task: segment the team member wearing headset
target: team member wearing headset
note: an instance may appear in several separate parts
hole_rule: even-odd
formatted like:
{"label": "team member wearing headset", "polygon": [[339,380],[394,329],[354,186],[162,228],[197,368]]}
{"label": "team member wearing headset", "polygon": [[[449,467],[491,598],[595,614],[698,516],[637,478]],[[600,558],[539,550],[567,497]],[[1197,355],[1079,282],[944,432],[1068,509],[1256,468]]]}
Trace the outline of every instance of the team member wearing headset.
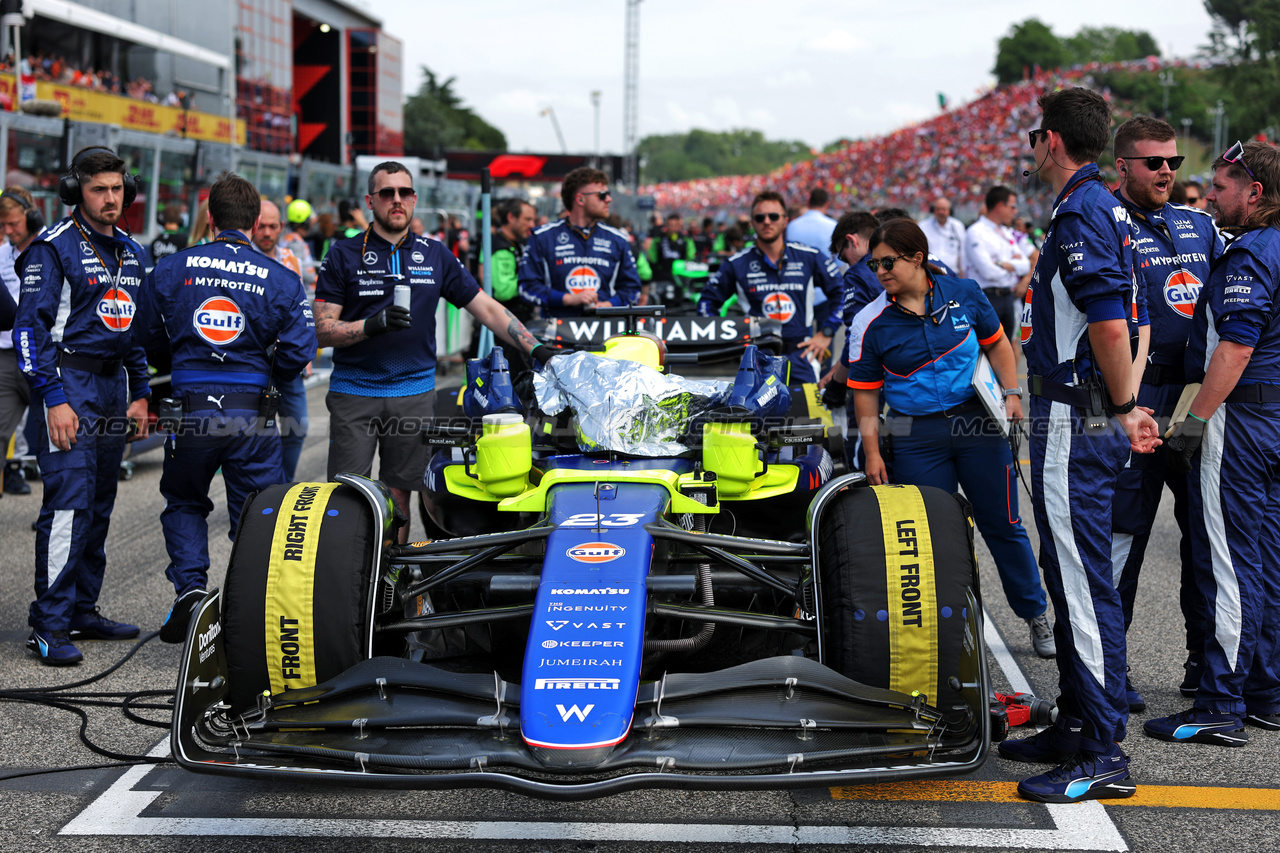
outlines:
{"label": "team member wearing headset", "polygon": [[[0,224],[6,238],[0,245],[0,276],[4,282],[4,294],[11,298],[13,315],[4,329],[13,328],[20,291],[20,282],[15,265],[18,258],[30,245],[44,228],[43,216],[26,189],[18,186],[6,187],[0,198]],[[11,331],[0,331],[0,444],[6,444],[20,423],[30,401],[29,385],[18,364]],[[29,494],[31,490],[22,475],[19,462],[6,463],[4,473],[4,492],[14,494]]]}
{"label": "team member wearing headset", "polygon": [[85,639],[126,639],[138,636],[139,627],[113,621],[100,614],[97,603],[106,567],[105,545],[130,419],[141,435],[146,435],[148,383],[144,350],[135,339],[132,329],[143,272],[141,247],[116,225],[138,194],[137,184],[113,150],[96,147],[80,150],[59,185],[59,196],[74,212],[42,234],[17,261],[22,287],[14,335],[20,365],[30,383],[39,432],[37,455],[44,486],[35,544],[35,599],[30,606],[28,647],[47,665],[75,664],[84,657],[72,641],[71,632]]}

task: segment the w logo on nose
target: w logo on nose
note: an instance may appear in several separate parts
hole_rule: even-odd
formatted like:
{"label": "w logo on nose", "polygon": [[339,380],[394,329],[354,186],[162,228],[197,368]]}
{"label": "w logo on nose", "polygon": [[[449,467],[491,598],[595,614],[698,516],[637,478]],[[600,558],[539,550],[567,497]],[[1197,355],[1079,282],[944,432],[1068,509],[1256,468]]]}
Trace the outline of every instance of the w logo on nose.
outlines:
{"label": "w logo on nose", "polygon": [[562,722],[568,722],[572,717],[576,717],[579,722],[585,722],[586,717],[590,714],[594,707],[594,704],[588,704],[585,708],[580,710],[576,704],[567,709],[562,704],[557,704],[556,707],[562,719]]}

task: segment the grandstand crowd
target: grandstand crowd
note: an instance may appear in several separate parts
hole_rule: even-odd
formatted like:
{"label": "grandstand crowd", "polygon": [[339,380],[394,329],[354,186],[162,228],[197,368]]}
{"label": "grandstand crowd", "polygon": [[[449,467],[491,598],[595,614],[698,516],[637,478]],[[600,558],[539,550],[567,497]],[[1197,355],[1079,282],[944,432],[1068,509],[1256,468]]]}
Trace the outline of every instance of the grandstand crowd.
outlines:
{"label": "grandstand crowd", "polygon": [[[976,211],[989,187],[996,185],[1020,186],[1022,169],[1030,162],[1024,132],[1038,118],[1037,99],[1041,94],[1077,84],[1110,94],[1095,81],[1096,75],[1117,70],[1155,70],[1193,65],[1185,60],[1166,61],[1151,57],[1144,60],[1089,64],[1062,70],[1033,70],[1023,82],[993,89],[971,102],[930,119],[872,139],[854,141],[839,150],[785,166],[765,175],[728,176],[653,185],[641,188],[642,194],[652,194],[659,210],[677,210],[699,216],[743,209],[758,192],[772,188],[788,198],[803,199],[813,186],[825,187],[831,196],[833,209],[896,207],[922,210],[938,194],[951,198],[957,211]],[[1050,201],[1032,181],[1024,207],[1038,218]]]}

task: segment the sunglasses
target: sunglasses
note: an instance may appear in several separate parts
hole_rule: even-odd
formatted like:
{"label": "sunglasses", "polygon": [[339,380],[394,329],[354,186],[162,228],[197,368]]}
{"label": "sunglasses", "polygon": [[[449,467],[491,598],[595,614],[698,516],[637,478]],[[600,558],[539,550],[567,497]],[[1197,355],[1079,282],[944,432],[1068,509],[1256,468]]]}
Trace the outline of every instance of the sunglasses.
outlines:
{"label": "sunglasses", "polygon": [[1028,135],[1031,149],[1036,147],[1038,135],[1043,135],[1046,140],[1047,140],[1048,129],[1036,129],[1029,131]]}
{"label": "sunglasses", "polygon": [[1193,205],[1199,202],[1200,198],[1199,196],[1188,195],[1186,198],[1186,203],[1189,205]]}
{"label": "sunglasses", "polygon": [[611,190],[604,190],[593,192],[585,192],[583,196],[596,196],[599,200],[603,201],[611,197]]}
{"label": "sunglasses", "polygon": [[397,198],[406,199],[412,198],[416,196],[416,191],[412,188],[405,188],[387,187],[378,191],[376,194],[382,201],[389,202]]}
{"label": "sunglasses", "polygon": [[1237,163],[1243,167],[1251,178],[1256,180],[1256,176],[1248,166],[1243,159],[1243,147],[1242,142],[1238,141],[1222,155],[1221,159],[1228,163]]}
{"label": "sunglasses", "polygon": [[873,259],[866,261],[867,267],[874,273],[878,272],[882,265],[886,272],[892,272],[894,266],[897,261],[907,260],[906,256],[888,256],[881,259]]}
{"label": "sunglasses", "polygon": [[767,213],[753,214],[753,220],[757,223],[763,223],[767,220],[775,223],[781,219],[782,214],[775,212],[771,212]]}
{"label": "sunglasses", "polygon": [[1153,172],[1158,171],[1166,161],[1172,171],[1177,171],[1186,158],[1180,155],[1166,158],[1158,156],[1136,157],[1129,157],[1121,156],[1119,159],[1130,161],[1136,161],[1145,163],[1147,169]]}

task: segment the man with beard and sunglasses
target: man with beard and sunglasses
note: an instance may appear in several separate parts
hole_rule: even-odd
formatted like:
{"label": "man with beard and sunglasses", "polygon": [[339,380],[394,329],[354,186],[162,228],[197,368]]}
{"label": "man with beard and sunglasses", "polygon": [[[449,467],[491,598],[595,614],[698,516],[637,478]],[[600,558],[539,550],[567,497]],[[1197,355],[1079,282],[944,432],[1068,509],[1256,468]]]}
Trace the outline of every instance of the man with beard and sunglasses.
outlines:
{"label": "man with beard and sunglasses", "polygon": [[83,659],[72,639],[129,639],[140,634],[137,626],[119,623],[103,617],[96,606],[106,567],[105,545],[130,420],[144,437],[147,430],[149,388],[145,355],[132,330],[143,272],[141,247],[117,224],[139,190],[115,151],[97,146],[80,150],[59,185],[60,201],[73,207],[72,214],[44,231],[16,261],[22,289],[13,336],[20,366],[30,382],[33,415],[39,419],[37,453],[44,488],[35,541],[35,594],[27,619],[33,631],[26,644],[47,665],[67,665]]}
{"label": "man with beard and sunglasses", "polygon": [[[1029,433],[1033,506],[1040,539],[1040,566],[1055,612],[1054,634],[1059,676],[1058,716],[1053,726],[1031,737],[999,743],[998,752],[1007,759],[1058,766],[1019,782],[1018,793],[1031,800],[1056,803],[1132,796],[1136,791],[1120,741],[1124,739],[1129,712],[1125,690],[1126,652],[1123,613],[1111,570],[1112,506],[1118,477],[1133,452],[1148,453],[1160,444],[1154,419],[1135,402],[1135,361],[1144,361],[1149,323],[1138,286],[1128,211],[1109,192],[1096,163],[1110,141],[1111,107],[1100,94],[1080,87],[1041,94],[1042,125],[1029,133],[1039,179],[1055,190],[1054,214],[1034,272],[1023,313],[1022,336],[1030,394]],[[1139,359],[1135,359],[1130,342],[1137,337]]]}
{"label": "man with beard and sunglasses", "polygon": [[642,286],[626,233],[604,224],[610,213],[611,194],[608,188],[608,176],[597,168],[581,167],[570,172],[562,182],[561,197],[569,216],[536,229],[530,237],[519,268],[519,293],[524,300],[541,307],[543,315],[553,317],[580,316],[586,307],[648,304],[648,288]]}
{"label": "man with beard and sunglasses", "polygon": [[[540,346],[518,318],[494,298],[482,292],[471,275],[440,241],[413,233],[409,226],[417,197],[410,172],[400,162],[388,161],[376,165],[369,175],[366,200],[375,221],[364,233],[333,243],[318,272],[315,305],[318,344],[334,347],[334,367],[326,400],[330,415],[328,478],[342,471],[369,476],[376,451],[380,459],[380,479],[390,488],[398,507],[409,517],[409,493],[420,489],[429,454],[416,426],[435,414],[436,313],[441,297],[471,313],[515,353],[544,360],[552,354],[550,347]],[[409,287],[409,308],[393,303],[396,285]]]}
{"label": "man with beard and sunglasses", "polygon": [[[1140,288],[1144,289],[1150,324],[1149,356],[1140,378],[1137,405],[1150,409],[1161,424],[1166,426],[1187,383],[1183,366],[1195,303],[1213,261],[1222,250],[1222,242],[1207,212],[1168,203],[1175,175],[1184,158],[1177,155],[1176,131],[1164,121],[1140,114],[1123,123],[1114,136],[1114,152],[1121,185],[1113,192],[1128,212],[1136,254]],[[1186,476],[1168,467],[1163,446],[1151,454],[1134,454],[1119,477],[1113,507],[1113,570],[1118,582],[1126,632],[1131,624],[1139,574],[1165,484],[1174,496],[1174,516],[1181,532],[1181,607],[1184,616],[1189,654],[1182,689],[1185,695],[1193,695],[1203,668],[1203,646],[1207,620],[1204,603],[1192,578]],[[1126,674],[1126,696],[1131,712],[1145,711],[1145,701]]]}
{"label": "man with beard and sunglasses", "polygon": [[1145,722],[1145,734],[1166,741],[1240,747],[1250,740],[1244,723],[1266,730],[1280,730],[1280,541],[1276,520],[1280,505],[1280,319],[1280,153],[1267,142],[1235,143],[1215,161],[1209,200],[1216,212],[1218,226],[1233,236],[1213,266],[1194,313],[1186,359],[1187,379],[1201,384],[1185,418],[1168,441],[1169,467],[1188,473],[1193,571],[1210,620],[1203,640],[1204,666],[1189,710]]}
{"label": "man with beard and sunglasses", "polygon": [[[784,199],[775,191],[764,191],[756,196],[750,207],[756,233],[756,245],[730,256],[708,280],[696,305],[699,316],[713,316],[735,291],[748,314],[776,319],[782,323],[783,348],[791,363],[790,380],[791,384],[816,383],[822,372],[821,363],[830,356],[829,347],[841,318],[842,283],[834,261],[825,258],[814,248],[798,243],[787,243],[784,236],[788,222]],[[824,306],[815,307],[815,297],[819,288],[828,298]]]}

